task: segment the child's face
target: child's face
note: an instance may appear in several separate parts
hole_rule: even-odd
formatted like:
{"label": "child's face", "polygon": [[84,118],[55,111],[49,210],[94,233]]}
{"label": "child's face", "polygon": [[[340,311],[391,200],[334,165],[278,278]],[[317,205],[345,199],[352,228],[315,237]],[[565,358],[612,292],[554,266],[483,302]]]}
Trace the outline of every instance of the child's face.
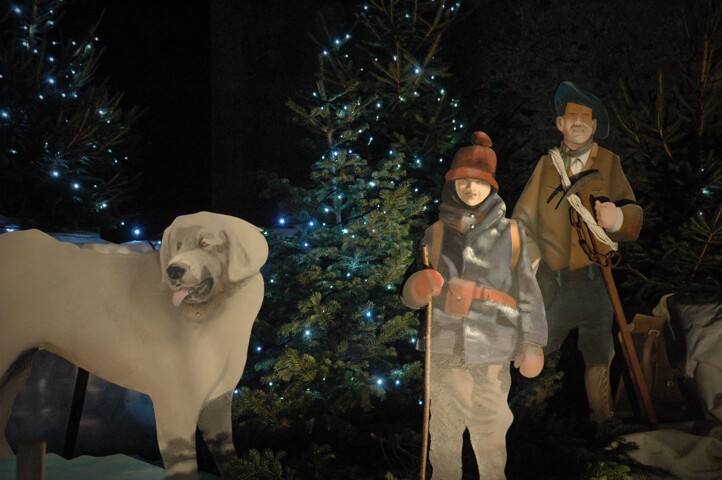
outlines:
{"label": "child's face", "polygon": [[478,179],[467,178],[455,180],[455,186],[456,192],[460,199],[467,205],[473,207],[477,206],[485,200],[491,192],[491,188],[490,184]]}

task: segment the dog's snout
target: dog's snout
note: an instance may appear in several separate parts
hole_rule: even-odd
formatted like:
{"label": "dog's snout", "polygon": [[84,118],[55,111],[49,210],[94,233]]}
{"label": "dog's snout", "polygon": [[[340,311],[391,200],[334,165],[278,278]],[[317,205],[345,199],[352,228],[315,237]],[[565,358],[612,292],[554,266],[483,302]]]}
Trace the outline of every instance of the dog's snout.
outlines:
{"label": "dog's snout", "polygon": [[186,271],[184,267],[176,265],[171,265],[166,270],[168,275],[170,279],[174,280],[178,280],[182,278]]}

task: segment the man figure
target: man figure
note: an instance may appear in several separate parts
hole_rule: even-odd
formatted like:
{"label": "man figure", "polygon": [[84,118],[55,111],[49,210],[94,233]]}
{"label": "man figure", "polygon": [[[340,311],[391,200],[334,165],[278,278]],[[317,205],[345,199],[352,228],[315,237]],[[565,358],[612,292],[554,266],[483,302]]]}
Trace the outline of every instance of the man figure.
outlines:
{"label": "man figure", "polygon": [[511,380],[509,363],[513,360],[522,375],[534,378],[543,368],[542,348],[546,341],[546,325],[543,301],[527,254],[524,231],[519,224],[506,219],[506,205],[497,193],[499,186],[494,177],[497,161],[490,137],[482,132],[475,132],[472,145],[458,150],[446,175],[441,195],[440,220],[425,230],[424,243],[428,248],[430,268],[420,263],[410,267],[401,298],[407,306],[418,309],[428,304],[432,296],[430,390],[430,458],[434,479],[451,480],[462,478],[463,432],[468,428],[480,475],[483,480],[503,480],[506,461],[506,433],[512,421],[512,413],[507,403]]}
{"label": "man figure", "polygon": [[[558,350],[570,331],[579,328],[578,346],[586,364],[585,385],[592,420],[601,424],[613,416],[609,380],[609,365],[614,354],[612,331],[613,310],[599,267],[595,266],[580,247],[578,237],[570,222],[569,204],[565,198],[576,191],[580,198],[589,199],[597,223],[613,242],[637,240],[641,229],[643,213],[622,170],[619,157],[594,143],[594,138],[605,139],[609,132],[609,121],[606,109],[597,97],[567,81],[559,85],[554,95],[557,129],[564,135],[561,145],[540,159],[516,205],[512,217],[522,222],[526,228],[529,256],[537,271],[537,277],[545,302],[549,332],[546,354]],[[565,187],[561,176],[568,176],[572,187]],[[584,186],[578,192],[573,184],[581,179]],[[554,156],[558,159],[555,167]]]}

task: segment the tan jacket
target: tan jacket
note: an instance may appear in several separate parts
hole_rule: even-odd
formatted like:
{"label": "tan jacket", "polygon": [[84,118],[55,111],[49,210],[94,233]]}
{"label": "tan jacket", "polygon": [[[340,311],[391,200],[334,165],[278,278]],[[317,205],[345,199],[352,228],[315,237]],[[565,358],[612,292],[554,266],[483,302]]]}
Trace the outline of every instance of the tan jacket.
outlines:
{"label": "tan jacket", "polygon": [[[553,271],[568,268],[574,270],[588,265],[592,263],[579,245],[577,233],[571,226],[569,215],[569,205],[566,200],[555,209],[564,192],[559,192],[548,202],[549,197],[561,183],[560,176],[553,164],[549,155],[544,155],[540,159],[514,209],[512,217],[522,222],[526,228],[529,258],[533,262],[541,257]],[[580,198],[584,196],[604,197],[621,207],[624,217],[623,225],[618,232],[607,232],[611,239],[618,242],[631,241],[638,239],[642,224],[643,210],[636,202],[633,191],[622,170],[619,157],[594,143],[584,170],[598,169],[602,178],[590,181],[580,193]],[[606,246],[597,241],[599,248]]]}

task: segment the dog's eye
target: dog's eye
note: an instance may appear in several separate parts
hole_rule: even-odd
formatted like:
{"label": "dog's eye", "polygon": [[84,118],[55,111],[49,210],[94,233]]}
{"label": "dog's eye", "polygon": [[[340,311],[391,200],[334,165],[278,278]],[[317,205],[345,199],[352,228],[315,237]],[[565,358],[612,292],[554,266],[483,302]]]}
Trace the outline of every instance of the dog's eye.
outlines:
{"label": "dog's eye", "polygon": [[200,248],[207,248],[211,245],[210,244],[209,242],[205,240],[201,240],[199,244],[200,246]]}
{"label": "dog's eye", "polygon": [[179,250],[180,250],[182,246],[182,242],[178,242],[176,246],[176,249]]}

